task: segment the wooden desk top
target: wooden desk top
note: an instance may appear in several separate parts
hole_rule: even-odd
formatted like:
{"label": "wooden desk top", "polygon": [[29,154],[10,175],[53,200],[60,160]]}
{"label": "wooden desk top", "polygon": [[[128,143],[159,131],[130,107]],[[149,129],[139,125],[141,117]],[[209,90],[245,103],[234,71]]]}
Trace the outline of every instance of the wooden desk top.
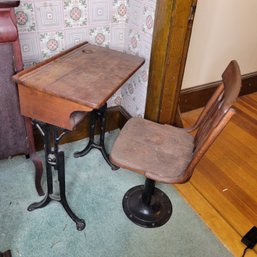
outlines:
{"label": "wooden desk top", "polygon": [[124,83],[133,74],[143,65],[145,59],[109,49],[92,45],[86,42],[74,47],[30,68],[16,74],[13,78],[18,84],[21,114],[28,117],[71,130],[77,124],[72,118],[72,113],[78,111],[88,112],[94,109],[99,109]]}
{"label": "wooden desk top", "polygon": [[96,109],[102,106],[124,83],[137,69],[141,67],[144,62],[144,59],[139,57],[133,56],[109,49],[92,45],[88,43],[85,43],[80,46],[62,55],[62,54],[53,59],[49,62],[34,69],[17,74],[14,78],[17,82],[40,91],[62,98],[70,100],[76,103],[81,104]]}

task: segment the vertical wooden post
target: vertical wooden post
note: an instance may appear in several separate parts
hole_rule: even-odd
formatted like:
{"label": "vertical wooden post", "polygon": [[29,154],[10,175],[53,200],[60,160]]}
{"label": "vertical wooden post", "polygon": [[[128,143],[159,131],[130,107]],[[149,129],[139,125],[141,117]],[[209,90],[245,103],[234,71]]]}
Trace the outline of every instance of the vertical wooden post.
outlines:
{"label": "vertical wooden post", "polygon": [[183,0],[179,1],[175,0],[158,0],[156,9],[151,60],[150,65],[148,90],[146,103],[145,118],[161,123],[175,124],[178,110],[178,102],[185,64],[191,31],[194,14],[194,11],[196,7],[197,0]]}

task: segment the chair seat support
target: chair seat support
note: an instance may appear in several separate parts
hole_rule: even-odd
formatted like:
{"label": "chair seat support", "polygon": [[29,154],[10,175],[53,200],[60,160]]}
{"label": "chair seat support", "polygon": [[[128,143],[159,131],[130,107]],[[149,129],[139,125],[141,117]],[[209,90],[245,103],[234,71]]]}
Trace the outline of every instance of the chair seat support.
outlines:
{"label": "chair seat support", "polygon": [[[45,149],[46,176],[47,180],[47,191],[46,195],[43,200],[39,202],[33,203],[28,207],[28,211],[33,211],[33,210],[47,206],[50,201],[56,201],[60,202],[67,213],[70,217],[76,224],[77,230],[82,231],[85,227],[85,220],[78,218],[70,208],[66,199],[65,188],[65,174],[64,151],[58,151],[58,146],[61,139],[66,133],[68,131],[64,131],[58,136],[58,128],[54,126],[49,124],[45,124],[41,127],[38,123],[37,126],[40,130],[44,137]],[[55,195],[53,192],[53,181],[52,168],[58,171],[59,191],[59,195]],[[54,142],[53,149],[52,146],[52,142]]]}
{"label": "chair seat support", "polygon": [[[101,108],[93,110],[90,114],[90,120],[89,137],[89,141],[87,145],[83,150],[75,152],[74,155],[75,158],[82,157],[89,153],[93,148],[100,150],[105,160],[112,169],[112,170],[116,170],[120,168],[118,167],[112,163],[111,162],[105,148],[104,139],[105,135],[106,123],[106,116],[107,104],[105,103]],[[100,128],[100,140],[99,144],[95,143],[95,138],[94,140],[95,133],[95,129],[96,123],[99,118]]]}
{"label": "chair seat support", "polygon": [[150,228],[159,227],[165,224],[169,219],[172,213],[172,206],[171,202],[168,197],[164,192],[159,189],[155,187],[155,181],[150,179],[146,178],[145,185],[136,186],[127,191],[123,198],[123,209],[128,218],[134,223],[138,225],[143,227]]}

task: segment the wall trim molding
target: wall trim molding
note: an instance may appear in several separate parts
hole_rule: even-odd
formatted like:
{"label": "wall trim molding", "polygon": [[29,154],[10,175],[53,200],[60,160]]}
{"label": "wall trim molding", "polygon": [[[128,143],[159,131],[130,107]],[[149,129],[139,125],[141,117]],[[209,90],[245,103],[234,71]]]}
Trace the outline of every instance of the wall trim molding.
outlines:
{"label": "wall trim molding", "polygon": [[[132,116],[121,106],[113,106],[115,107],[110,107],[107,109],[106,118],[106,132],[111,130],[120,129],[124,126],[127,121]],[[69,143],[75,141],[80,140],[84,138],[89,137],[89,115],[87,115],[81,123],[72,131],[64,137],[60,144]],[[35,128],[33,132],[34,134],[36,150],[42,150],[43,148],[43,142],[42,137],[37,129]],[[99,134],[99,124],[97,124],[96,129],[96,134]]]}
{"label": "wall trim molding", "polygon": [[[221,82],[222,81],[217,81],[215,82],[209,83],[191,88],[187,89],[181,90],[180,97],[180,102],[179,104],[181,112],[185,112],[205,106],[205,105],[217,87]],[[249,94],[255,92],[257,92],[257,72],[253,72],[245,75],[242,75],[242,87],[240,93],[240,95],[244,95]]]}

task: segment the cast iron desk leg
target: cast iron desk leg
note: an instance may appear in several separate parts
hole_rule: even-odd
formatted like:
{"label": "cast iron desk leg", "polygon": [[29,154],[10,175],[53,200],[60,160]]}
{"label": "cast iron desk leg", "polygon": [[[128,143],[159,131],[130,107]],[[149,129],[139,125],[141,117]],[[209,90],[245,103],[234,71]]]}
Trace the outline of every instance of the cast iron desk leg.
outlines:
{"label": "cast iron desk leg", "polygon": [[[118,167],[112,163],[111,162],[105,148],[104,139],[105,135],[106,121],[106,113],[107,105],[106,103],[99,109],[93,110],[90,114],[90,120],[89,137],[89,141],[87,145],[83,150],[75,152],[74,155],[75,158],[82,157],[89,153],[91,149],[95,148],[101,151],[102,154],[104,158],[108,164],[112,169],[112,170],[116,170],[120,168]],[[100,140],[99,144],[95,143],[94,137],[95,133],[95,128],[97,119],[99,119],[100,127]]]}
{"label": "cast iron desk leg", "polygon": [[[66,199],[65,188],[65,175],[64,156],[64,152],[58,152],[58,145],[60,140],[65,133],[64,131],[59,137],[58,134],[58,128],[49,124],[45,124],[42,128],[40,126],[41,132],[44,135],[45,151],[46,175],[47,179],[47,191],[46,195],[43,200],[39,202],[31,204],[28,208],[29,211],[32,211],[36,209],[45,207],[52,200],[60,202],[69,216],[76,224],[77,230],[82,231],[85,227],[85,221],[77,217],[70,208],[68,204]],[[59,195],[53,195],[53,184],[52,167],[58,171],[59,189]],[[51,143],[51,139],[53,135],[54,146],[52,151]]]}
{"label": "cast iron desk leg", "polygon": [[36,152],[34,140],[32,125],[32,120],[29,118],[25,117],[25,121],[26,129],[28,134],[28,138],[29,142],[30,150],[28,157],[31,158],[31,159],[34,164],[36,172],[35,183],[36,189],[40,197],[44,195],[44,192],[41,185],[41,180],[43,171],[43,167],[41,159],[39,157]]}
{"label": "cast iron desk leg", "polygon": [[7,251],[3,253],[0,252],[0,257],[12,257],[11,252],[9,249],[8,251]]}

